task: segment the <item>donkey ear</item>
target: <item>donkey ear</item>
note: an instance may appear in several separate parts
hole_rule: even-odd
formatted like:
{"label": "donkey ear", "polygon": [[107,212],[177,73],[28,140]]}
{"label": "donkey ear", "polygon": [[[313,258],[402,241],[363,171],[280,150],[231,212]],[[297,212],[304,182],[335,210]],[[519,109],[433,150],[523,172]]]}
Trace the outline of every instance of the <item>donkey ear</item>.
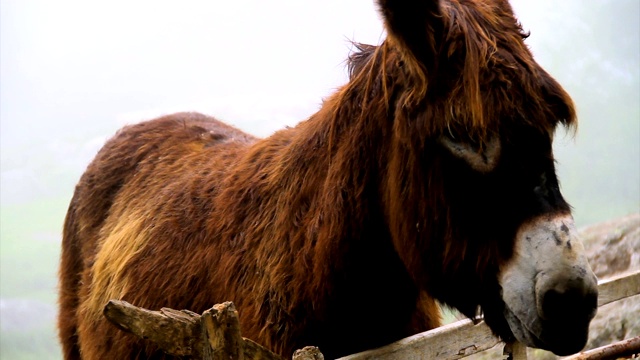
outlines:
{"label": "donkey ear", "polygon": [[468,163],[470,167],[476,171],[483,173],[488,173],[495,169],[500,157],[501,149],[501,144],[498,136],[492,136],[486,142],[479,144],[472,144],[471,142],[457,141],[446,135],[443,135],[438,138],[438,142],[454,156],[463,160]]}
{"label": "donkey ear", "polygon": [[401,46],[406,47],[409,54],[425,65],[428,69],[432,68],[437,48],[442,37],[444,25],[439,2],[438,0],[378,0],[379,7],[385,22],[388,36],[399,42]]}

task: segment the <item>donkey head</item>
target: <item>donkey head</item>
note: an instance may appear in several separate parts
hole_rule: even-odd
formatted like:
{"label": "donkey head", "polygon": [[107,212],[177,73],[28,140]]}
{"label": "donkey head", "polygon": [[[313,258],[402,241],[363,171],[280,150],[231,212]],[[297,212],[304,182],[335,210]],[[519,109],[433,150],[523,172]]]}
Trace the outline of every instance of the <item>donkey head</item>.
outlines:
{"label": "donkey head", "polygon": [[396,206],[390,210],[399,220],[390,220],[396,250],[416,282],[440,301],[455,307],[471,318],[480,308],[488,325],[505,340],[515,338],[527,345],[547,349],[561,355],[577,352],[585,345],[590,321],[596,313],[597,299],[596,278],[588,264],[567,204],[560,193],[552,151],[552,138],[557,124],[575,126],[575,112],[571,99],[558,83],[536,63],[524,42],[526,38],[507,1],[495,0],[404,1],[379,0],[388,35],[384,44],[385,78],[395,82],[387,87],[393,122],[393,142],[388,176],[398,192],[387,196]]}

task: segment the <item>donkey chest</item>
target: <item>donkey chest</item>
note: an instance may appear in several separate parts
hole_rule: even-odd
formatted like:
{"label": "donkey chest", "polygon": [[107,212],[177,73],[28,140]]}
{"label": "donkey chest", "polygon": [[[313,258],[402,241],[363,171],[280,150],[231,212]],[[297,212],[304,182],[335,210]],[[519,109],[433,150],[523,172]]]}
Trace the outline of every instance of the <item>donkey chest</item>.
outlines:
{"label": "donkey chest", "polygon": [[310,327],[310,335],[326,355],[332,358],[381,346],[410,335],[410,325],[412,317],[416,310],[418,291],[401,264],[394,262],[379,262],[377,266],[361,268],[345,276],[341,281],[337,281],[332,297],[328,299],[325,318],[319,320],[316,326]]}

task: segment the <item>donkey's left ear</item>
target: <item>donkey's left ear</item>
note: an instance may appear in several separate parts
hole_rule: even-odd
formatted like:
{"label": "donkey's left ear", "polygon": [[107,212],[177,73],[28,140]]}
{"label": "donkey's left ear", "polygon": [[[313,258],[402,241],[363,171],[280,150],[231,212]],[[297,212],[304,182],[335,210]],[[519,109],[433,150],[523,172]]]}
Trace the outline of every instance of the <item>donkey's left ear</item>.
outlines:
{"label": "donkey's left ear", "polygon": [[431,70],[434,65],[438,47],[443,35],[444,24],[439,1],[437,0],[378,0],[379,7],[385,22],[388,36],[392,38],[398,42],[400,46],[406,48],[406,53],[414,58],[425,66],[427,70]]}

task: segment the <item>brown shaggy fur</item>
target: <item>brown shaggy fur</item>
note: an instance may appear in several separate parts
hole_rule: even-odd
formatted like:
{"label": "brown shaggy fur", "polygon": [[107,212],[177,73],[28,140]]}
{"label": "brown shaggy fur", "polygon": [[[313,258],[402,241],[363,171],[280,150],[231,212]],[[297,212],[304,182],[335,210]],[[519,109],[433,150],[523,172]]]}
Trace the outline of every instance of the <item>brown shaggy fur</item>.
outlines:
{"label": "brown shaggy fur", "polygon": [[[523,41],[525,37],[506,0],[453,0],[441,2],[379,0],[389,36],[380,46],[360,45],[360,51],[350,57],[350,82],[325,102],[320,110],[306,121],[260,140],[204,115],[183,112],[124,128],[105,144],[79,181],[65,221],[60,277],[59,331],[66,359],[167,358],[152,345],[118,330],[102,318],[102,308],[110,298],[121,299],[152,310],[167,307],[202,312],[216,303],[233,300],[239,310],[243,335],[285,356],[306,345],[318,345],[328,359],[371,348],[440,325],[437,299],[473,317],[480,306],[490,327],[505,338],[512,336],[503,318],[496,276],[499,266],[510,258],[516,228],[526,220],[543,212],[569,211],[557,189],[550,138],[557,123],[574,124],[575,115],[569,95],[535,62]],[[475,145],[479,152],[492,137],[503,143],[499,164],[490,174],[479,174],[443,148],[437,140],[442,135]],[[548,186],[544,201],[529,194],[535,186]]]}

